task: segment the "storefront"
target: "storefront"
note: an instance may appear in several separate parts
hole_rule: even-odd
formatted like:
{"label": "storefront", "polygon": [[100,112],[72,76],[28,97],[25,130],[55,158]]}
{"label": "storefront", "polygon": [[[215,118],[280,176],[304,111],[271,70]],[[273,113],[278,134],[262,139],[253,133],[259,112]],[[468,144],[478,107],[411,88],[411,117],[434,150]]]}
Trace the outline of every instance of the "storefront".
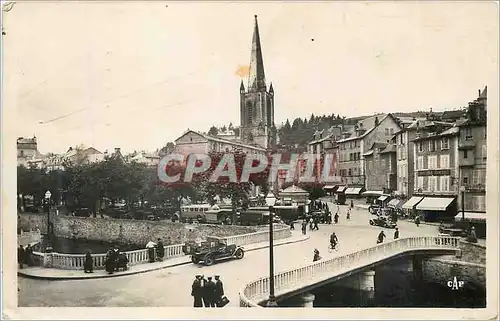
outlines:
{"label": "storefront", "polygon": [[363,188],[361,187],[350,187],[352,188],[347,188],[345,192],[345,195],[351,198],[357,198],[361,196],[360,194],[361,194]]}
{"label": "storefront", "polygon": [[424,197],[420,196],[414,196],[412,197],[402,205],[402,209],[404,209],[407,213],[410,218],[412,218],[416,215],[416,211],[415,207],[422,201]]}
{"label": "storefront", "polygon": [[375,199],[376,200],[379,197],[383,195],[383,191],[366,191],[361,194],[364,197],[366,197],[366,203],[369,204],[373,204]]}
{"label": "storefront", "polygon": [[455,197],[424,197],[424,199],[418,203],[415,208],[422,216],[425,221],[451,221],[455,217],[457,210]]}

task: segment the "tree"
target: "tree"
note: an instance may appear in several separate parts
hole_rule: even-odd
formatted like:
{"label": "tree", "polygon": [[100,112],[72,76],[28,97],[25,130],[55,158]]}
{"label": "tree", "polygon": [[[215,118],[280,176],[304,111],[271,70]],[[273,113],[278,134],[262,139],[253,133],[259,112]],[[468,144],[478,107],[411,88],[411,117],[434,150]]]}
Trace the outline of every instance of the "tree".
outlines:
{"label": "tree", "polygon": [[166,145],[159,150],[159,155],[162,156],[169,154],[173,152],[175,148],[175,144],[172,142],[167,142]]}
{"label": "tree", "polygon": [[213,126],[209,129],[208,134],[208,135],[215,136],[219,135],[218,134],[218,128],[214,126]]}

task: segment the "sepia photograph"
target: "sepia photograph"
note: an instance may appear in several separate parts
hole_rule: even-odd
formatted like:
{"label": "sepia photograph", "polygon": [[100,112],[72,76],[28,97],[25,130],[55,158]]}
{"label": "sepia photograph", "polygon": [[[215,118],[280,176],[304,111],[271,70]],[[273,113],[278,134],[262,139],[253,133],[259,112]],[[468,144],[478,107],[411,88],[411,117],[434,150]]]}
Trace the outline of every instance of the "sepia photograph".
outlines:
{"label": "sepia photograph", "polygon": [[457,319],[480,320],[498,318],[498,136],[498,1],[400,2],[243,2],[105,1],[2,1],[2,316],[7,319],[88,318],[119,318],[201,319],[206,318],[303,318]]}

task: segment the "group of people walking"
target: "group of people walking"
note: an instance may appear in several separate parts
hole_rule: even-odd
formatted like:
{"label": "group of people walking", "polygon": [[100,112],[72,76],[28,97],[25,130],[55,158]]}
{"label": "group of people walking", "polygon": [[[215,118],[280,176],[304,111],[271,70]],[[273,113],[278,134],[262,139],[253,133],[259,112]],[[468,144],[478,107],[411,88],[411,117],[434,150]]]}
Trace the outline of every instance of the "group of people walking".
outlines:
{"label": "group of people walking", "polygon": [[120,267],[124,270],[128,270],[128,263],[129,261],[126,255],[120,251],[118,247],[117,248],[116,246],[109,249],[106,254],[105,265],[105,269],[108,274],[112,274],[115,272],[119,271]]}
{"label": "group of people walking", "polygon": [[22,245],[19,246],[17,256],[18,254],[18,260],[19,268],[22,269],[25,265],[29,266],[33,266],[34,264],[33,253],[33,249],[30,244],[28,244],[25,249]]}
{"label": "group of people walking", "polygon": [[153,263],[157,261],[163,261],[163,260],[165,253],[165,248],[161,238],[158,238],[156,243],[152,242],[147,242],[149,243],[145,246],[148,250],[148,259],[149,263]]}
{"label": "group of people walking", "polygon": [[222,307],[229,302],[224,295],[224,291],[223,284],[221,280],[219,275],[215,275],[215,281],[212,281],[212,277],[208,277],[206,278],[202,275],[196,275],[194,282],[193,280],[191,295],[194,299],[194,307]]}
{"label": "group of people walking", "polygon": [[[378,234],[377,239],[377,244],[383,243],[383,242],[386,237],[386,236],[383,230]],[[398,227],[396,227],[394,233],[394,240],[395,240],[399,238],[399,231]]]}

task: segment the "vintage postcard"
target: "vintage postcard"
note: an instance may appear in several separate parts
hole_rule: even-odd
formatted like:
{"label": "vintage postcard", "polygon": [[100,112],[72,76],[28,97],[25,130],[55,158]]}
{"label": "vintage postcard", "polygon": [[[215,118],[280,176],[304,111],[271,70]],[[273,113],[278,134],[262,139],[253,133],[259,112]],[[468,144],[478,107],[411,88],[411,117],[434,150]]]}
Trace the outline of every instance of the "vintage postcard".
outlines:
{"label": "vintage postcard", "polygon": [[499,36],[498,1],[431,2],[334,2],[2,1],[2,317],[6,319],[358,319],[453,319],[482,320],[498,318],[498,219],[499,171],[498,56]]}

